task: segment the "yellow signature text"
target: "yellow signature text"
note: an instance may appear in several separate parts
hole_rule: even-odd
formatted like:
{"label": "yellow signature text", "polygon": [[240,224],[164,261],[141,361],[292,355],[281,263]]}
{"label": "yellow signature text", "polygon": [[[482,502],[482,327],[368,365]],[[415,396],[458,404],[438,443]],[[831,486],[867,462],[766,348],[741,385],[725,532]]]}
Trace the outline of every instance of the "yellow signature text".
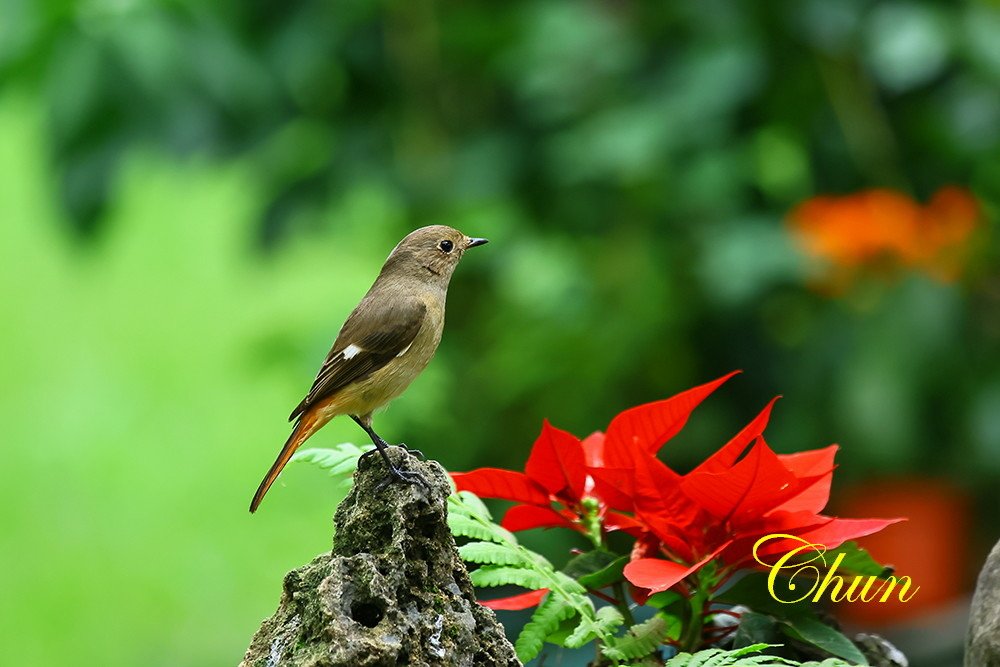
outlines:
{"label": "yellow signature text", "polygon": [[[753,548],[753,556],[756,561],[769,569],[767,584],[770,595],[779,602],[792,604],[808,600],[819,602],[826,594],[833,602],[887,602],[895,589],[900,602],[908,602],[921,587],[911,587],[913,583],[909,576],[888,576],[884,578],[855,575],[850,582],[837,572],[845,557],[845,553],[839,553],[831,564],[827,562],[825,545],[813,543],[800,537],[786,534],[771,534],[758,539]],[[773,563],[767,562],[761,554],[765,544],[778,540],[790,540],[795,543],[791,550],[785,551],[785,544],[780,550],[785,552]],[[775,583],[778,576],[787,577],[787,585],[776,588]],[[798,592],[806,588],[804,594]]]}

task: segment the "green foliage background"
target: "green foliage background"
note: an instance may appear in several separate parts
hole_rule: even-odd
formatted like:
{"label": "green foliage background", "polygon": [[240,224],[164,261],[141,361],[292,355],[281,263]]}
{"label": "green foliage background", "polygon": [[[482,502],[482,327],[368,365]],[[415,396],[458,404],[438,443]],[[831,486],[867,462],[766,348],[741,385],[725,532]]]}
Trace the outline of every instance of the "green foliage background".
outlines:
{"label": "green foliage background", "polygon": [[[321,473],[292,466],[254,518],[245,512],[251,493],[288,432],[283,418],[304,392],[338,327],[401,235],[423,224],[448,223],[493,242],[465,259],[452,287],[445,342],[427,373],[377,421],[383,435],[422,449],[451,469],[520,465],[544,417],[583,436],[629,405],[663,397],[738,367],[747,372],[704,406],[669,455],[682,470],[719,445],[774,394],[782,393],[770,439],[784,451],[841,442],[842,476],[856,480],[888,474],[929,473],[950,477],[986,500],[1000,477],[1000,292],[993,227],[1000,193],[1000,14],[996,2],[932,3],[810,0],[778,3],[480,2],[217,2],[0,1],[0,424],[5,453],[0,498],[0,618],[9,664],[232,665],[276,602],[282,573],[329,546],[329,521],[337,492]],[[837,299],[808,289],[812,266],[796,251],[780,221],[791,206],[811,195],[887,184],[924,199],[946,182],[969,185],[988,214],[964,281],[946,286],[918,274],[869,279]],[[336,421],[316,437],[317,446],[361,438],[353,423]],[[979,521],[984,539],[996,534],[996,513]],[[565,547],[548,536],[527,536],[544,550]]]}

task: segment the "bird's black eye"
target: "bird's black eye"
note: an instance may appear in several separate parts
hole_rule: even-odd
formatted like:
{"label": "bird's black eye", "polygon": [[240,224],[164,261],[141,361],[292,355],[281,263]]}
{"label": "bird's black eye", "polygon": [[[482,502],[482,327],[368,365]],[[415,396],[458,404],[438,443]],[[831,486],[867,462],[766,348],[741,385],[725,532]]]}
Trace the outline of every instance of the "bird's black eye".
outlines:
{"label": "bird's black eye", "polygon": [[451,252],[453,248],[453,242],[450,240],[445,239],[445,240],[440,241],[439,246],[442,251],[446,253]]}

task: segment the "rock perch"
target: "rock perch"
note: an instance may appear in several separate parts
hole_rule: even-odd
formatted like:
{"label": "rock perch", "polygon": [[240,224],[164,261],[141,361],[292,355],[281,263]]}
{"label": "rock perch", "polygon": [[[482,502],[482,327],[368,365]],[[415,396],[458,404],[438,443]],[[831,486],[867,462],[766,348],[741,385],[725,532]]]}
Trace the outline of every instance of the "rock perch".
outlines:
{"label": "rock perch", "polygon": [[446,499],[451,489],[444,470],[435,462],[421,462],[401,448],[392,447],[389,456],[401,469],[420,470],[430,487],[394,483],[377,489],[386,476],[384,463],[375,455],[361,460],[352,490],[336,511],[333,551],[286,575],[278,609],[257,631],[240,667],[293,667],[468,666],[513,667],[520,664],[493,613],[476,602],[471,584],[446,522]]}
{"label": "rock perch", "polygon": [[966,641],[965,666],[970,667],[1000,667],[1000,542],[998,542],[988,556],[979,576],[972,602],[970,618]]}

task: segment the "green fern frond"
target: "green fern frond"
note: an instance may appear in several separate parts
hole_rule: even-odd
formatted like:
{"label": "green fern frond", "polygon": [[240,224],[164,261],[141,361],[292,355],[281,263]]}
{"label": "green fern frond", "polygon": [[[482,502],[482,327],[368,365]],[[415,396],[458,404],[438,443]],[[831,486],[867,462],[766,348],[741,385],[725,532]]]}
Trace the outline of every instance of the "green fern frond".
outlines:
{"label": "green fern frond", "polygon": [[576,580],[562,572],[554,571],[551,576],[559,583],[559,589],[563,591],[565,595],[570,595],[589,600],[588,596],[587,589]]}
{"label": "green fern frond", "polygon": [[463,537],[502,544],[510,541],[514,536],[507,530],[496,524],[485,525],[469,515],[450,512],[448,516],[448,524],[452,534],[458,537]]}
{"label": "green fern frond", "polygon": [[[556,625],[573,616],[579,616],[579,623],[561,644],[568,646],[571,639],[581,645],[595,638],[604,643],[613,642],[617,628],[624,623],[620,611],[610,606],[597,611],[584,586],[564,573],[556,571],[551,563],[540,555],[520,545],[514,535],[494,523],[482,502],[473,494],[464,491],[449,496],[449,514],[458,517],[457,525],[460,535],[480,540],[458,548],[463,559],[480,564],[479,568],[470,573],[471,582],[480,588],[513,584],[536,590],[546,587],[550,592],[546,599],[558,600],[549,604],[571,609],[572,615],[559,620]],[[537,628],[533,625],[521,645],[527,655],[538,643]],[[540,637],[542,641],[558,629],[554,627]]]}
{"label": "green fern frond", "polygon": [[562,598],[549,593],[533,614],[530,621],[526,624],[515,642],[515,649],[518,657],[522,663],[526,663],[536,657],[541,650],[547,637],[557,630],[562,622],[576,615],[576,610]]}
{"label": "green fern frond", "polygon": [[592,620],[584,618],[574,631],[566,638],[564,645],[568,648],[578,648],[595,639],[604,639],[613,637],[615,630],[625,622],[621,612],[616,608],[609,605],[598,610]]}
{"label": "green fern frond", "polygon": [[781,646],[780,644],[755,643],[754,644],[722,652],[733,658],[748,656],[752,654],[758,653],[769,648],[777,648]]}
{"label": "green fern frond", "polygon": [[458,552],[462,559],[471,563],[476,563],[482,565],[516,565],[520,567],[530,567],[535,562],[527,552],[522,548],[494,542],[470,542],[459,547]]}
{"label": "green fern frond", "polygon": [[301,450],[295,453],[290,460],[294,462],[304,462],[313,464],[325,470],[333,477],[341,477],[349,479],[356,469],[359,458],[367,451],[374,448],[373,446],[360,447],[352,443],[342,443],[331,448],[312,448]]}
{"label": "green fern frond", "polygon": [[531,569],[508,566],[483,566],[470,573],[470,579],[475,586],[484,587],[491,587],[507,585],[515,585],[534,590],[548,587],[549,580],[543,574]]}
{"label": "green fern frond", "polygon": [[468,491],[460,491],[449,496],[449,512],[456,511],[465,515],[478,517],[486,521],[492,521],[492,516],[488,509],[481,499],[473,493]]}
{"label": "green fern frond", "polygon": [[665,619],[660,616],[654,616],[646,621],[633,625],[623,637],[616,639],[612,645],[606,645],[601,649],[606,657],[616,660],[635,660],[652,654],[667,637],[670,629]]}
{"label": "green fern frond", "polygon": [[760,651],[780,645],[760,644],[756,644],[742,648],[728,651],[715,648],[693,653],[680,653],[666,661],[664,667],[853,667],[849,663],[833,658],[821,662],[814,662],[802,663],[784,658],[768,655],[761,655]]}
{"label": "green fern frond", "polygon": [[772,656],[750,656],[751,653],[756,653],[769,647],[767,644],[757,644],[731,651],[715,648],[700,651],[694,654],[688,653],[680,653],[670,659],[665,663],[665,667],[737,667],[762,664],[757,662],[749,662],[755,658],[764,658],[771,660]]}

